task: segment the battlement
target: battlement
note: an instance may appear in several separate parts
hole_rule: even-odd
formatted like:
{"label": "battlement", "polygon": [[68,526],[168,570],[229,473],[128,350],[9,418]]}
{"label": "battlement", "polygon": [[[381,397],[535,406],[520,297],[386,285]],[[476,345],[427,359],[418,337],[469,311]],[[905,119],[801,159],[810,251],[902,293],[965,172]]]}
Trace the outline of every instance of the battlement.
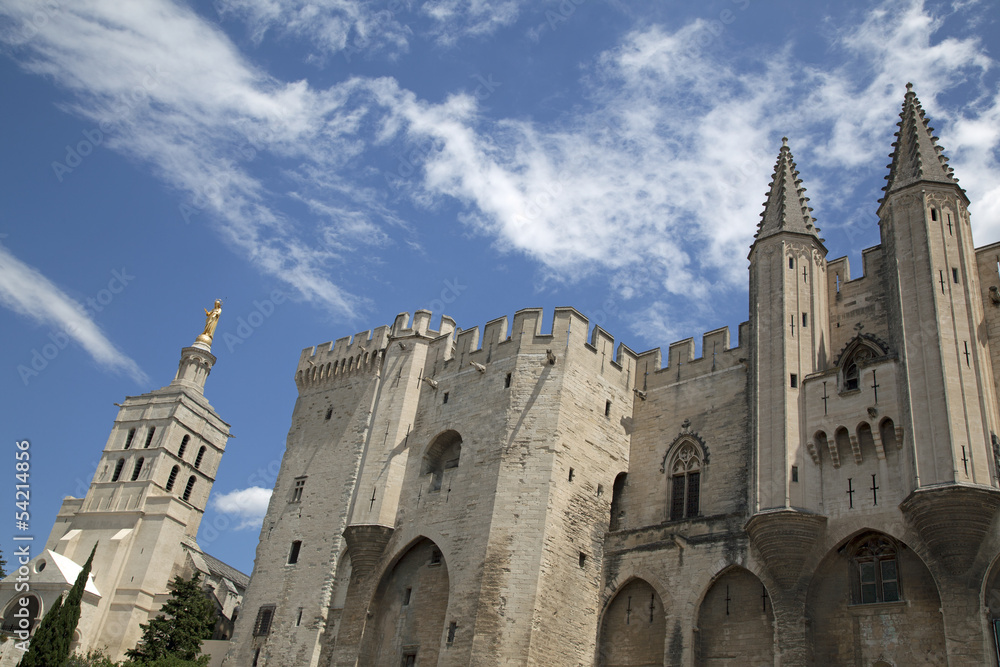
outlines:
{"label": "battlement", "polygon": [[558,357],[571,347],[605,355],[609,368],[620,371],[627,366],[630,370],[635,368],[636,354],[623,343],[614,348],[614,338],[597,325],[591,333],[589,319],[572,307],[559,307],[554,309],[551,328],[547,333],[544,329],[544,313],[542,308],[528,308],[517,311],[509,328],[507,316],[492,320],[485,325],[482,338],[478,327],[460,331],[457,336],[443,336],[433,341],[429,351],[432,356],[445,362],[457,359],[464,365],[468,362],[485,364],[500,358],[524,352],[545,353],[550,350]]}
{"label": "battlement", "polygon": [[300,387],[348,374],[375,368],[389,340],[389,327],[381,326],[371,331],[360,332],[351,337],[345,337],[302,350],[295,375],[296,384]]}
{"label": "battlement", "polygon": [[669,344],[667,354],[667,365],[663,366],[662,350],[658,348],[643,352],[637,355],[637,374],[635,385],[637,389],[644,390],[707,375],[742,364],[748,356],[741,345],[747,338],[749,330],[749,321],[739,325],[739,344],[735,347],[730,347],[730,331],[728,327],[722,327],[703,334],[702,341],[702,357],[695,357],[695,339],[691,337]]}
{"label": "battlement", "polygon": [[882,260],[882,246],[879,244],[862,250],[862,275],[857,278],[851,278],[850,265],[848,257],[844,256],[826,262],[828,280],[833,298],[842,293],[846,283],[855,283],[876,274]]}

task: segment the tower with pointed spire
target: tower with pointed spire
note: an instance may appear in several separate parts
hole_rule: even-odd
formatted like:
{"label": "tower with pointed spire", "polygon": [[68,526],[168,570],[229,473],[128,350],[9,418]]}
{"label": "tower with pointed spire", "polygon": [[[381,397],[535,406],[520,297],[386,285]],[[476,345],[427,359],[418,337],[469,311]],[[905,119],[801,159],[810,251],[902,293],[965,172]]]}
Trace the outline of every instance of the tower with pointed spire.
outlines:
{"label": "tower with pointed spire", "polygon": [[[86,495],[82,498],[65,497],[42,553],[29,566],[35,573],[78,570],[96,544],[94,565],[75,644],[82,651],[101,648],[117,661],[136,644],[141,635],[140,625],[154,615],[169,595],[168,583],[177,575],[189,577],[194,570],[210,570],[208,563],[216,561],[200,551],[195,539],[231,431],[204,396],[204,384],[217,359],[211,352],[211,336],[207,329],[191,346],[183,348],[174,380],[166,386],[138,396],[129,396],[122,402]],[[247,584],[245,580],[217,586],[216,598],[222,617],[231,614],[241,595],[235,593]],[[45,597],[61,594],[58,578],[39,602],[39,613],[44,614],[53,601]],[[0,594],[13,592],[14,582],[4,579]],[[212,572],[205,571],[205,579],[212,580]]]}
{"label": "tower with pointed spire", "polygon": [[791,467],[802,464],[804,455],[798,417],[802,401],[801,384],[804,377],[826,366],[828,320],[825,248],[814,219],[786,137],[782,142],[759,225],[750,252],[750,299],[752,438],[756,455],[753,507],[758,511],[804,506],[804,499],[790,483]]}

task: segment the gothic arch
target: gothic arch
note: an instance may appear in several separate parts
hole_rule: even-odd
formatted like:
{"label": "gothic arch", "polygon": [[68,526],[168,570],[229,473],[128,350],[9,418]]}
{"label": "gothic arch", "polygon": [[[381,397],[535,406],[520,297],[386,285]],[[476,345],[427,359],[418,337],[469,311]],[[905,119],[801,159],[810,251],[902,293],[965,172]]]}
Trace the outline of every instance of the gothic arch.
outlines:
{"label": "gothic arch", "polygon": [[430,484],[429,491],[434,492],[441,490],[446,476],[450,477],[451,471],[459,466],[463,441],[461,436],[456,430],[447,430],[435,436],[425,451],[421,465],[421,475],[430,475]]}
{"label": "gothic arch", "polygon": [[759,577],[744,567],[733,565],[723,569],[713,580],[705,592],[698,607],[695,643],[695,665],[716,665],[722,656],[740,655],[740,663],[749,665],[770,664],[774,663],[775,631],[774,618],[770,595]]}
{"label": "gothic arch", "polygon": [[[370,606],[372,617],[367,624],[362,638],[359,664],[398,665],[403,663],[405,655],[412,652],[416,657],[417,664],[436,664],[444,642],[445,622],[450,595],[447,563],[442,551],[436,543],[425,537],[419,537],[402,550],[399,555],[390,562],[380,580]],[[471,628],[464,628],[466,634],[471,642]]]}
{"label": "gothic arch", "polygon": [[865,527],[837,541],[821,560],[812,575],[806,598],[807,645],[810,651],[810,664],[872,664],[879,660],[893,664],[935,664],[945,650],[943,621],[939,610],[941,604],[936,582],[921,558],[901,540],[889,533]]}
{"label": "gothic arch", "polygon": [[662,666],[664,662],[666,631],[666,616],[662,597],[653,585],[642,578],[632,576],[626,580],[607,604],[601,618],[598,642],[597,667],[647,667]]}
{"label": "gothic arch", "polygon": [[682,432],[667,449],[661,464],[660,472],[666,474],[666,519],[672,521],[690,519],[701,514],[701,489],[707,471],[708,457],[708,449],[697,433]]}
{"label": "gothic arch", "polygon": [[865,366],[874,361],[887,355],[889,348],[878,338],[869,334],[860,334],[847,343],[839,355],[835,365],[838,369],[838,380],[840,392],[860,390],[861,374]]}

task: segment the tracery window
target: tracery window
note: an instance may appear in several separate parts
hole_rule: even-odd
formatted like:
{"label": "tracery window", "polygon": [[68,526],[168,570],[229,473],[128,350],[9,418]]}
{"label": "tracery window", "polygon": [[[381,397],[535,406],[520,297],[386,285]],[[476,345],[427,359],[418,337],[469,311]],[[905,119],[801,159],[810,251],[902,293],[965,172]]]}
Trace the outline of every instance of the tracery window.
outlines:
{"label": "tracery window", "polygon": [[872,604],[886,602],[895,602],[901,599],[896,545],[889,539],[883,536],[873,536],[864,541],[855,549],[852,561],[852,571],[854,579],[854,604]]}
{"label": "tracery window", "polygon": [[875,350],[865,344],[859,344],[847,357],[843,365],[843,380],[842,391],[850,391],[860,389],[860,375],[861,368],[868,364],[878,356]]}
{"label": "tracery window", "polygon": [[700,488],[700,480],[702,468],[701,452],[692,442],[685,442],[678,449],[673,458],[671,466],[670,493],[671,498],[670,509],[670,520],[680,520],[697,516],[699,512]]}

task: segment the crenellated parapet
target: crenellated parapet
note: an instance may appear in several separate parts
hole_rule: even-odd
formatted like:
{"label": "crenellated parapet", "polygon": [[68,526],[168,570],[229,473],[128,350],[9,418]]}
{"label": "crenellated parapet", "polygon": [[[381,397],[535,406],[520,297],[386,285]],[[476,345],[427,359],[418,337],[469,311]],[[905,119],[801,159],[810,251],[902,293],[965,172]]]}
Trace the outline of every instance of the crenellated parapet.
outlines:
{"label": "crenellated parapet", "polygon": [[373,372],[378,368],[389,339],[389,327],[381,326],[372,331],[360,332],[351,337],[345,337],[332,342],[327,342],[314,347],[305,348],[301,353],[295,375],[295,381],[300,390],[344,377]]}
{"label": "crenellated parapet", "polygon": [[637,356],[638,364],[638,376],[635,388],[642,390],[673,384],[709,375],[743,365],[748,355],[743,343],[748,339],[748,323],[741,323],[739,330],[739,344],[735,347],[730,347],[730,331],[728,327],[722,327],[703,334],[702,341],[702,356],[696,357],[695,339],[692,337],[672,343],[668,346],[665,366],[662,352],[659,348],[641,353]]}

